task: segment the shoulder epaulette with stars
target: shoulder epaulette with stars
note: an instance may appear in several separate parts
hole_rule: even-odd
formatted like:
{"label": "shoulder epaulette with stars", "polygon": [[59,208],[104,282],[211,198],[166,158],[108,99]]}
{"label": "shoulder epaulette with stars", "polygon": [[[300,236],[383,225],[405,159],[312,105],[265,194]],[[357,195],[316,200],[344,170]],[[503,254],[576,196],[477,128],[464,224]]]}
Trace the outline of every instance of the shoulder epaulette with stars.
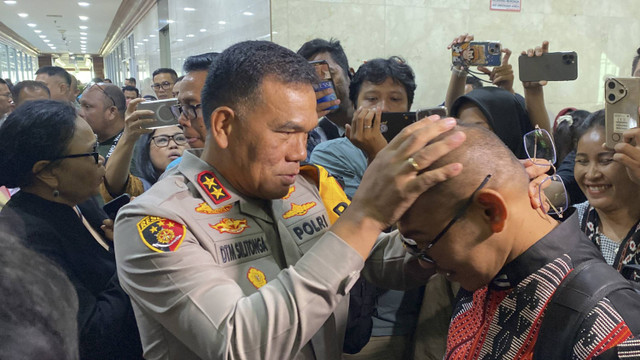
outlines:
{"label": "shoulder epaulette with stars", "polygon": [[231,198],[230,195],[217,178],[213,172],[209,171],[204,171],[198,174],[197,179],[198,184],[199,184],[209,197],[216,205],[221,203]]}

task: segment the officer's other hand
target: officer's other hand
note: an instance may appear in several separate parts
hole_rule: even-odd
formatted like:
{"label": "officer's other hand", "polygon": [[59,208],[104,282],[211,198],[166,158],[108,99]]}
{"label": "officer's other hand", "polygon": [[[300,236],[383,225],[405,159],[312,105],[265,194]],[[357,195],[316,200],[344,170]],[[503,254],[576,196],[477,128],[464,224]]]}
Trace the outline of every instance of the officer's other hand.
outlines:
{"label": "officer's other hand", "polygon": [[351,207],[358,207],[362,208],[366,216],[375,220],[379,225],[381,230],[393,225],[421,194],[436,184],[459,174],[462,169],[462,164],[458,163],[448,164],[436,169],[423,171],[441,157],[461,145],[465,138],[465,134],[459,131],[454,131],[437,141],[430,143],[433,139],[450,130],[457,124],[454,118],[441,119],[437,114],[423,119],[406,127],[382,150],[378,154],[365,173],[362,181],[354,197]]}

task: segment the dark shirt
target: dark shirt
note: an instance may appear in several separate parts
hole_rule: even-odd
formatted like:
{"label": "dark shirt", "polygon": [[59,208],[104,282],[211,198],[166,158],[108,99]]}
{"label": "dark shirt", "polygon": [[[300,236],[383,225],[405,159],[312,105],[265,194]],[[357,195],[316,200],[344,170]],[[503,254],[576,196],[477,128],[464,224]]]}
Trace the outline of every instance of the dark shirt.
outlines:
{"label": "dark shirt", "polygon": [[[576,213],[502,268],[489,285],[472,292],[460,289],[449,331],[446,359],[525,359],[532,354],[537,337],[537,330],[544,319],[544,311],[551,296],[569,272],[579,264],[590,259],[599,259],[604,262],[600,252],[579,229]],[[571,344],[574,359],[592,359],[615,346],[637,346],[637,340],[630,331],[619,331],[627,326],[625,320],[640,317],[640,310],[637,305],[639,298],[635,292],[625,289],[612,293],[598,303],[582,325],[575,344]]]}
{"label": "dark shirt", "polygon": [[[14,195],[0,213],[0,231],[12,233],[28,247],[46,256],[63,269],[76,290],[79,303],[78,321],[80,352],[81,359],[142,359],[142,351],[135,319],[129,298],[119,285],[113,252],[105,250],[94,238],[84,225],[72,207],[46,200],[23,190]],[[87,202],[82,210],[90,223],[101,222],[99,214],[91,214],[91,210],[96,208]]]}

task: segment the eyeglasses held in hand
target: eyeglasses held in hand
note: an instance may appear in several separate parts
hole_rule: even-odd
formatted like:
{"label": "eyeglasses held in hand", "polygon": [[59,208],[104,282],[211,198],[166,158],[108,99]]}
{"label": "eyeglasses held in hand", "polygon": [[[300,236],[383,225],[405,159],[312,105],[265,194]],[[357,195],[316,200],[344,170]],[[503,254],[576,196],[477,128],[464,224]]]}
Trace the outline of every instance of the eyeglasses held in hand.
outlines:
{"label": "eyeglasses held in hand", "polygon": [[556,169],[553,164],[556,162],[556,152],[553,140],[549,132],[536,126],[537,128],[525,134],[523,138],[526,153],[530,160],[537,166],[550,166],[553,170],[553,174],[549,176],[538,185],[538,196],[539,200],[547,214],[556,215],[562,218],[562,213],[567,210],[569,202],[566,189],[561,177],[556,174]]}
{"label": "eyeglasses held in hand", "polygon": [[184,145],[187,143],[187,139],[184,133],[179,133],[172,135],[158,135],[151,138],[154,144],[158,147],[165,147],[169,145],[170,140],[174,141],[176,145]]}
{"label": "eyeglasses held in hand", "polygon": [[409,253],[418,257],[418,259],[431,264],[435,264],[435,261],[430,256],[426,254],[426,251],[432,248],[447,232],[465,213],[472,203],[476,193],[480,190],[487,184],[491,177],[491,174],[488,174],[467,200],[463,206],[458,210],[450,222],[445,226],[441,232],[437,234],[433,240],[424,247],[421,251],[414,240],[408,238],[402,237],[403,244]]}

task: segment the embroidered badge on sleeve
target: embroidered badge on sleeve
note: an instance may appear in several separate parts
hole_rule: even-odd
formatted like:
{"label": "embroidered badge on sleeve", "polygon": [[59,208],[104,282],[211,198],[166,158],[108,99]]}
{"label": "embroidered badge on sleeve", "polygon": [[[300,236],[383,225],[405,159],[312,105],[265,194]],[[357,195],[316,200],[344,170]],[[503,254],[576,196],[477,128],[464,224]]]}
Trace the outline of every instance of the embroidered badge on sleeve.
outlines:
{"label": "embroidered badge on sleeve", "polygon": [[207,194],[212,201],[217,205],[231,198],[230,194],[227,191],[222,185],[213,172],[209,171],[204,171],[198,174],[197,179],[198,183]]}
{"label": "embroidered badge on sleeve", "polygon": [[137,223],[137,229],[144,244],[152,250],[158,252],[171,252],[176,251],[183,241],[186,231],[185,226],[177,222],[165,218],[153,216],[146,216]]}

